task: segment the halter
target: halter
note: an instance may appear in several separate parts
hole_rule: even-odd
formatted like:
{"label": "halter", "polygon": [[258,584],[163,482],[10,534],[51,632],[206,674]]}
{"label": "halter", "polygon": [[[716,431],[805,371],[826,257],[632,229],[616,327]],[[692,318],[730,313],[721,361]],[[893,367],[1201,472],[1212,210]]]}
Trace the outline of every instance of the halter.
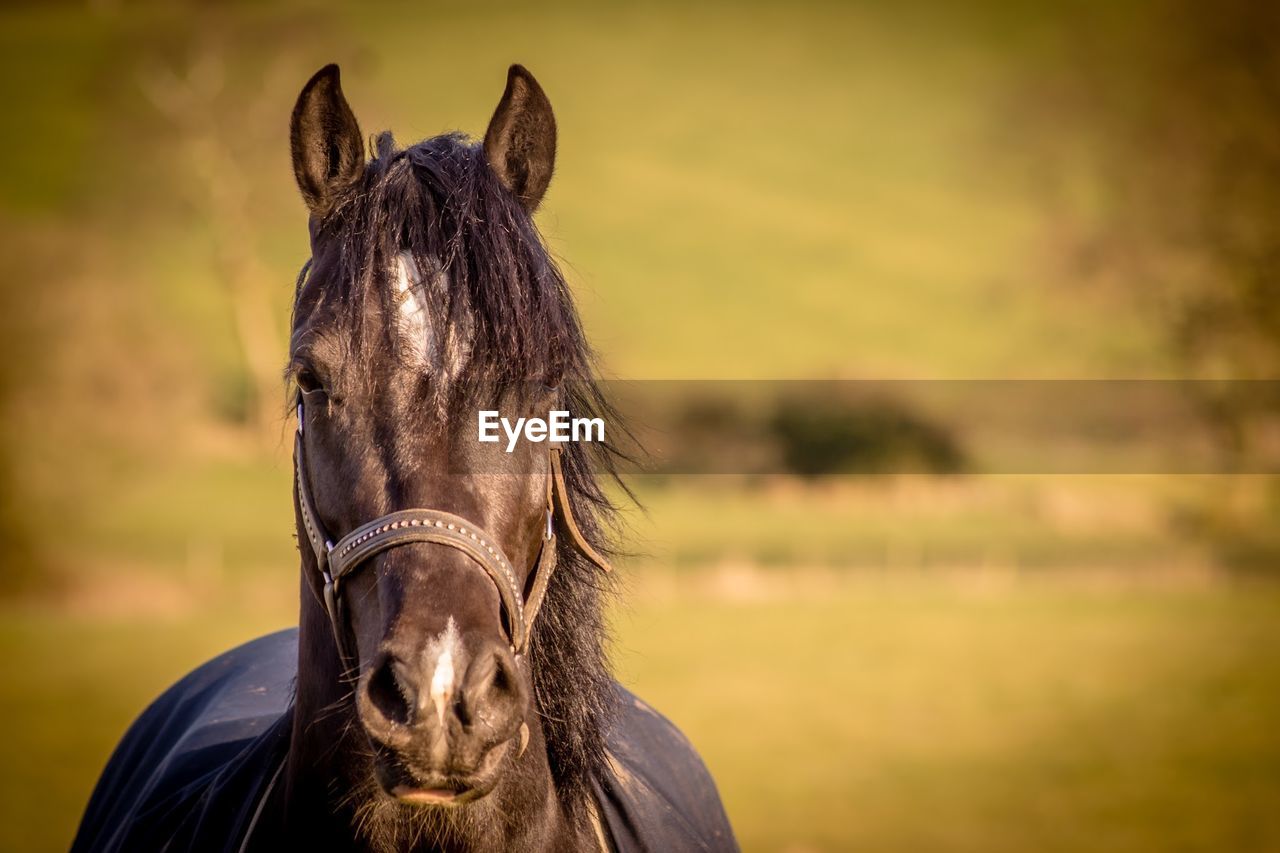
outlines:
{"label": "halter", "polygon": [[506,618],[504,626],[512,652],[518,656],[528,651],[533,621],[539,612],[556,563],[557,519],[578,552],[606,573],[611,569],[606,559],[586,540],[574,519],[563,473],[560,447],[551,446],[546,484],[546,526],[539,552],[525,585],[531,584],[527,599],[520,582],[496,538],[465,518],[438,510],[417,508],[388,513],[357,527],[334,543],[319,520],[308,478],[303,438],[304,428],[303,406],[299,403],[294,452],[297,501],[304,531],[314,553],[316,565],[323,582],[323,601],[331,623],[337,648],[347,672],[354,671],[355,660],[342,598],[343,579],[381,552],[406,544],[423,542],[449,546],[462,552],[486,573],[497,589]]}

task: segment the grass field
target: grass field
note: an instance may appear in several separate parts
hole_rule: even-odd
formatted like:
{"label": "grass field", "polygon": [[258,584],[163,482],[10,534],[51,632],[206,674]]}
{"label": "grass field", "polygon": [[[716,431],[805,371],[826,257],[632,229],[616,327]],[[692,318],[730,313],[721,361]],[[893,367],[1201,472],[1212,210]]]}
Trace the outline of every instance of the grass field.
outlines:
{"label": "grass field", "polygon": [[[1011,577],[998,571],[882,575],[728,570],[690,575],[640,569],[629,576],[630,596],[614,618],[620,678],[684,728],[714,771],[744,849],[776,851],[1264,851],[1280,847],[1280,728],[1280,587],[1193,576],[1138,579],[1114,572]],[[180,597],[142,617],[110,602],[53,610],[7,606],[0,621],[0,655],[14,663],[0,690],[10,735],[0,742],[0,849],[34,851],[65,848],[96,774],[125,725],[149,699],[189,667],[237,641],[290,622],[292,583],[283,571],[242,597],[256,606],[233,605],[234,596]]]}
{"label": "grass field", "polygon": [[[1090,288],[1070,263],[1063,209],[1098,205],[1099,193],[1073,170],[1043,174],[1026,122],[1047,107],[1067,149],[1087,117],[1026,100],[1056,56],[1083,65],[1160,7],[1150,0],[1048,7],[1006,3],[590,4],[146,4],[97,2],[23,4],[0,9],[0,85],[5,95],[0,221],[0,431],[0,607],[0,850],[63,849],[98,770],[129,719],[178,674],[230,645],[295,619],[287,421],[265,437],[246,420],[247,368],[220,259],[230,244],[252,260],[283,366],[289,301],[308,238],[287,158],[287,115],[302,81],[335,59],[366,134],[392,127],[403,144],[452,128],[481,134],[511,61],[526,63],[547,89],[559,117],[559,163],[538,223],[564,267],[607,376],[623,378],[1096,378],[1170,376],[1175,370],[1153,311],[1124,287]],[[1280,584],[1228,574],[1205,527],[1240,538],[1276,489],[1261,478],[1036,475],[804,482],[707,477],[638,482],[647,511],[630,513],[631,595],[615,614],[619,673],[688,731],[711,765],[746,849],[786,851],[1254,851],[1280,848]],[[154,92],[173,73],[188,80],[205,135],[159,110]],[[227,155],[214,177],[244,192],[231,214],[199,176],[211,149]]]}

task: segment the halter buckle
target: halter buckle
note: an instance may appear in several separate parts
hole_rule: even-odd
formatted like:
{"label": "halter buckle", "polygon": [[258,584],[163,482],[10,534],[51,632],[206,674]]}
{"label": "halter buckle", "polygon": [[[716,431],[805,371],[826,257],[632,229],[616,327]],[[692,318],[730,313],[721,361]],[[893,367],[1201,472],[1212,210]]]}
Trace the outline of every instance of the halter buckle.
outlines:
{"label": "halter buckle", "polygon": [[553,524],[553,513],[550,507],[548,508],[546,514],[546,522],[544,534],[544,541],[551,541],[554,535]]}

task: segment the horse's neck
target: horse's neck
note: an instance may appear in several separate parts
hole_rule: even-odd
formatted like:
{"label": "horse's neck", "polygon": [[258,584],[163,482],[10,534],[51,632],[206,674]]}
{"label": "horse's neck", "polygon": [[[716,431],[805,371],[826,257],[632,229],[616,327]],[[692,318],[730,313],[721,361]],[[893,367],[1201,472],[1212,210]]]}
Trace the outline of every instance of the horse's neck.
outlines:
{"label": "horse's neck", "polygon": [[[338,662],[327,616],[305,587],[300,621],[298,678],[290,749],[274,812],[283,816],[285,837],[291,847],[329,849],[366,849],[388,834],[368,825],[387,816],[387,811],[361,808],[380,794],[372,788],[364,738],[355,715],[350,683],[340,679]],[[530,721],[531,738],[527,751],[491,793],[482,800],[440,813],[444,819],[434,832],[421,832],[421,843],[415,849],[461,851],[508,849],[531,850],[570,850],[584,847],[580,831],[562,810],[551,773],[541,726],[535,715]],[[393,846],[406,850],[402,838]],[[356,831],[363,820],[366,833]]]}

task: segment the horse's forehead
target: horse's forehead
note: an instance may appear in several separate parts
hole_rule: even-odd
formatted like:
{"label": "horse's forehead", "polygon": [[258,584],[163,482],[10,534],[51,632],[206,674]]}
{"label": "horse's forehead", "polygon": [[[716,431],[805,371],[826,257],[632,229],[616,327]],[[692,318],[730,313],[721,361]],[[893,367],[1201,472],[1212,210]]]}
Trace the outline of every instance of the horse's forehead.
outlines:
{"label": "horse's forehead", "polygon": [[433,306],[446,296],[447,278],[433,257],[417,257],[409,251],[400,251],[371,271],[354,273],[353,278],[367,278],[367,283],[343,280],[340,264],[315,263],[300,286],[295,303],[293,337],[295,346],[305,339],[327,339],[335,345],[344,340],[356,343],[351,338],[360,328],[367,332],[389,327],[394,340],[408,345],[410,360],[423,364],[430,349],[433,333],[432,322],[437,313]]}
{"label": "horse's forehead", "polygon": [[[337,359],[336,368],[403,372],[410,376],[431,375],[439,391],[462,376],[471,360],[475,326],[464,295],[453,293],[450,274],[437,257],[401,250],[374,269],[367,288],[341,288],[317,275],[305,284],[300,296],[293,342],[295,350],[305,343],[308,351],[318,357]],[[350,292],[361,292],[360,299],[348,299]]]}

